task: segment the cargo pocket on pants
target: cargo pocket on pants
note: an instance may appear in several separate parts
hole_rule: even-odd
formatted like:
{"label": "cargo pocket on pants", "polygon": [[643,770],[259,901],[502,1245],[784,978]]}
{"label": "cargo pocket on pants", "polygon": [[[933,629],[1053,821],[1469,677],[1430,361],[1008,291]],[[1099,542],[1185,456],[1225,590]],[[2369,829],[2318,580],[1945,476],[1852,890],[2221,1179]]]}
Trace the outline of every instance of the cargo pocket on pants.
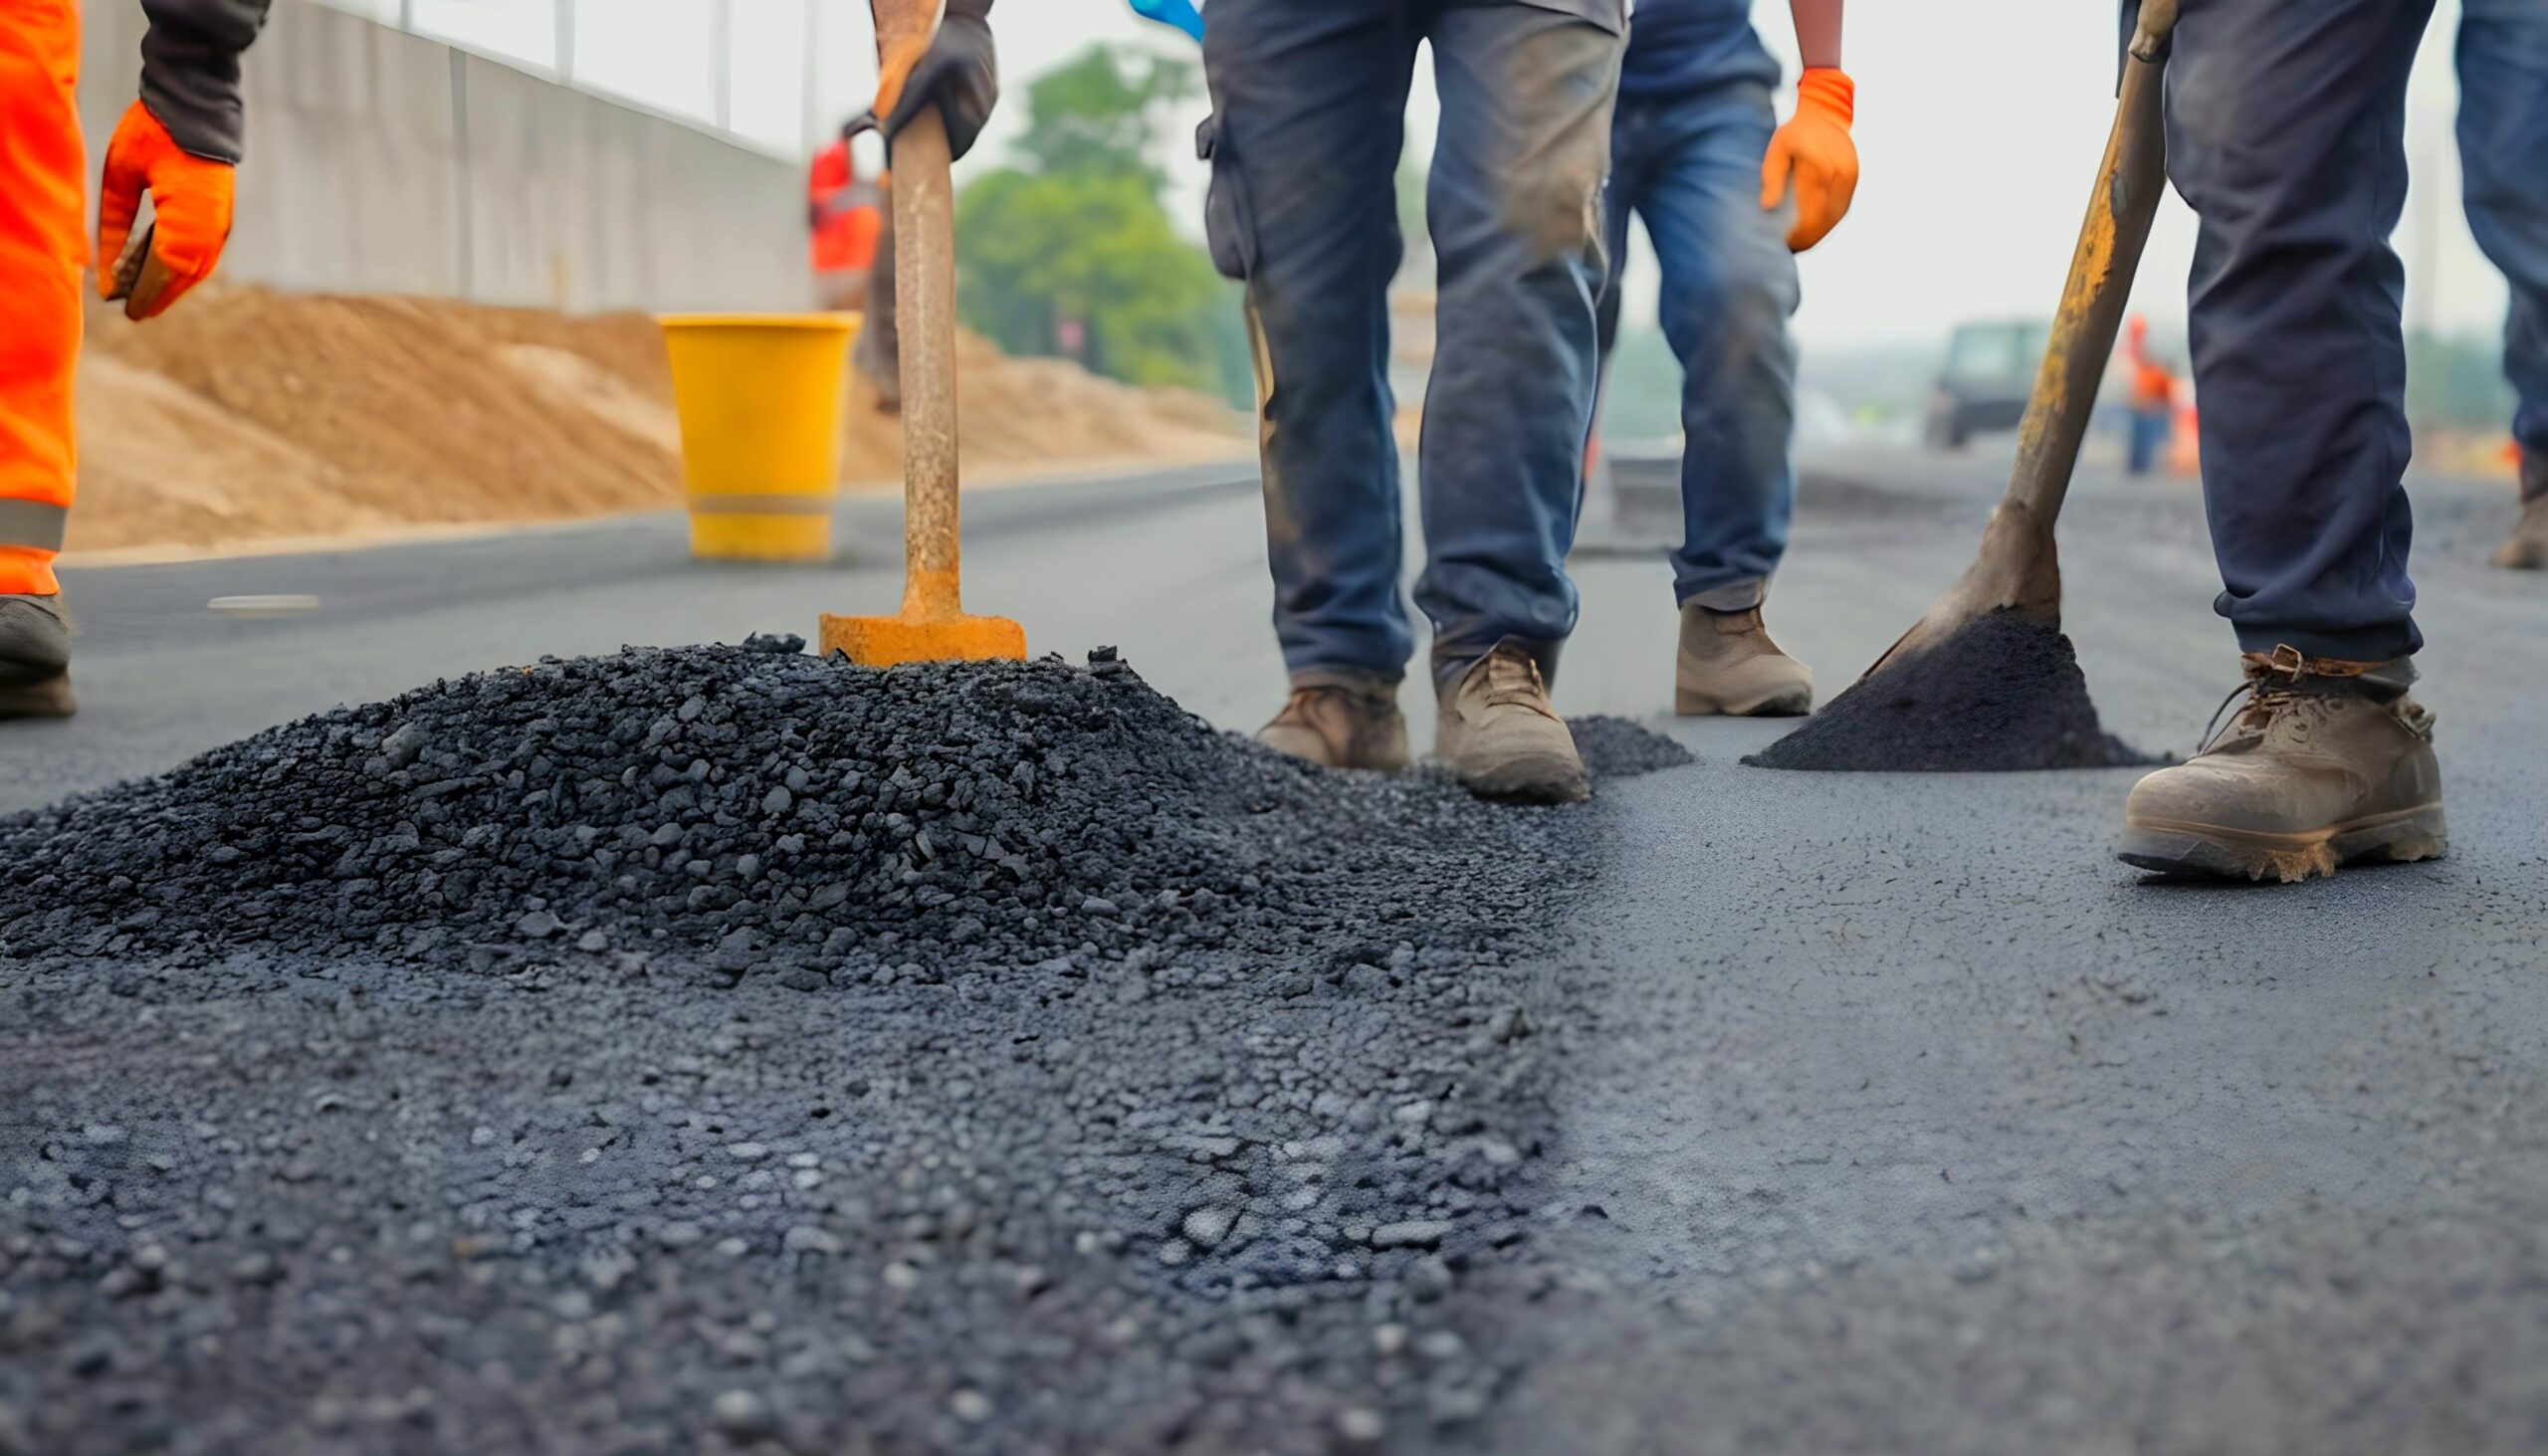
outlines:
{"label": "cargo pocket on pants", "polygon": [[1231,154],[1215,116],[1205,118],[1196,131],[1197,158],[1211,163],[1206,202],[1205,228],[1208,250],[1216,270],[1226,278],[1244,281],[1251,276],[1257,261],[1257,241],[1254,214],[1237,158]]}

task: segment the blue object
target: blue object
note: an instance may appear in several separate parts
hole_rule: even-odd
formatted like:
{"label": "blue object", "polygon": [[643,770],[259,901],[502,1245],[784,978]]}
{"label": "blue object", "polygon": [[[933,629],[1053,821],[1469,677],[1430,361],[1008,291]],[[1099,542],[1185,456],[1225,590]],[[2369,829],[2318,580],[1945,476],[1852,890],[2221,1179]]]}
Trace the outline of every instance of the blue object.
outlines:
{"label": "blue object", "polygon": [[1750,0],[1637,0],[1629,50],[1622,71],[1620,99],[1666,101],[1722,85],[1751,82],[1774,89],[1780,80],[1780,68],[1753,28]]}
{"label": "blue object", "polygon": [[1564,567],[1573,540],[1596,370],[1594,297],[1603,270],[1594,220],[1625,16],[1619,0],[1500,0],[1449,7],[1402,0],[1214,0],[1204,62],[1217,113],[1199,140],[1213,165],[1206,228],[1221,271],[1244,280],[1259,368],[1264,488],[1278,639],[1296,683],[1342,673],[1396,681],[1414,645],[1399,585],[1405,555],[1386,299],[1402,253],[1394,188],[1407,93],[1419,43],[1430,40],[1442,109],[1425,208],[1438,263],[1435,351],[1419,451],[1421,515],[1429,555],[1414,597],[1435,628],[1433,674],[1447,682],[1508,637],[1550,663],[1577,621],[1577,592]]}
{"label": "blue object", "polygon": [[[1681,473],[1685,538],[1672,557],[1677,602],[1734,612],[1758,605],[1786,547],[1797,489],[1792,459],[1797,351],[1788,324],[1800,298],[1797,264],[1784,239],[1790,215],[1760,207],[1761,168],[1776,122],[1769,85],[1749,77],[1711,83],[1682,94],[1621,98],[1612,131],[1613,162],[1605,208],[1609,273],[1599,309],[1604,358],[1616,337],[1629,215],[1640,216],[1656,251],[1661,277],[1660,322],[1683,372],[1681,413],[1685,439]],[[1632,67],[1646,36],[1651,0],[1639,7],[1629,52]]]}
{"label": "blue object", "polygon": [[1205,33],[1203,19],[1198,9],[1188,0],[1130,0],[1131,8],[1141,17],[1180,30],[1198,43],[1202,41]]}
{"label": "blue object", "polygon": [[2127,471],[2131,476],[2148,475],[2156,465],[2160,451],[2171,437],[2172,418],[2167,412],[2134,410],[2128,413],[2128,452]]}
{"label": "blue object", "polygon": [[2166,90],[2168,173],[2201,220],[2189,296],[2207,513],[2225,589],[2215,601],[2246,652],[2265,652],[2285,643],[2311,655],[2362,661],[2391,660],[2420,647],[2408,561],[2413,521],[2402,476],[2410,457],[2402,322],[2403,267],[2387,241],[2400,219],[2409,174],[2403,144],[2407,79],[2435,0],[2325,0],[2321,3],[2186,5],[2176,30]]}
{"label": "blue object", "polygon": [[[2465,0],[2456,56],[2461,98],[2457,128],[2468,223],[2482,251],[2505,276],[2511,295],[2505,333],[2504,367],[2519,399],[2512,432],[2530,462],[2548,462],[2548,7],[2537,0]],[[2548,492],[2548,471],[2534,463],[2522,476],[2530,496]]]}

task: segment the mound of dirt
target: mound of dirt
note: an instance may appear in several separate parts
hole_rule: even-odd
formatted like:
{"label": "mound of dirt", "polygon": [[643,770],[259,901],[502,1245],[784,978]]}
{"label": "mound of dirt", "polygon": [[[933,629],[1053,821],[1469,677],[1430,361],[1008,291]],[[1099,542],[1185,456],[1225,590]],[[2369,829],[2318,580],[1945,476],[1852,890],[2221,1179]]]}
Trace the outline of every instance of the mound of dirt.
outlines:
{"label": "mound of dirt", "polygon": [[2158,762],[2104,730],[2067,635],[2003,610],[1989,614],[1916,656],[1907,656],[1838,695],[1795,731],[1741,761],[1754,766],[1818,771],[2001,771],[2140,765]]}
{"label": "mound of dirt", "polygon": [[[244,287],[199,290],[183,308],[140,327],[102,308],[93,312],[79,386],[83,484],[69,542],[74,549],[227,546],[262,540],[367,534],[411,526],[569,519],[678,506],[682,497],[678,429],[661,331],[641,313],[581,316],[415,298],[297,296]],[[959,349],[964,461],[975,480],[1069,465],[1204,459],[1247,452],[1244,422],[1207,396],[1124,386],[1057,360],[1011,360],[969,335]],[[841,478],[846,488],[881,488],[900,483],[900,427],[854,385],[844,411]]]}

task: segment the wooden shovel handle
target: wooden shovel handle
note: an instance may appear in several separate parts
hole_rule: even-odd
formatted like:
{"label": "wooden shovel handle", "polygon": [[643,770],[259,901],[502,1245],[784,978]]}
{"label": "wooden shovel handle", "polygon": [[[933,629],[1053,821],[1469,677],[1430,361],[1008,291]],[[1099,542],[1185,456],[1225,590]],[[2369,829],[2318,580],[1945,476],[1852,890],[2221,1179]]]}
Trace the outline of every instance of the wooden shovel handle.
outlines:
{"label": "wooden shovel handle", "polygon": [[2021,424],[2017,453],[2006,500],[2024,508],[2048,527],[2063,502],[2165,182],[2165,149],[2162,99],[2163,63],[2134,55],[2127,57],[2116,115],[2046,348]]}

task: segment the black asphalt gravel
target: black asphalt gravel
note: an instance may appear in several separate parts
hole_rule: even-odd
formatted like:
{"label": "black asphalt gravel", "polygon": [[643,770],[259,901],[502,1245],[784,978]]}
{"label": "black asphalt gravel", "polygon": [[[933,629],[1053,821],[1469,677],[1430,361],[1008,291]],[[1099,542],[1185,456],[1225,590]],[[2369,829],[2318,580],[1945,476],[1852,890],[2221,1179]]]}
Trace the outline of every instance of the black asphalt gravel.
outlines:
{"label": "black asphalt gravel", "polygon": [[[491,900],[467,936],[408,952],[377,933],[436,919],[365,890],[369,939],[349,946],[316,906],[344,851],[276,886],[269,929],[244,936],[54,839],[18,840],[93,917],[57,947],[8,880],[0,960],[0,1454],[479,1452],[1256,1451],[1972,1453],[2529,1453],[2548,1448],[2548,765],[2540,754],[2548,578],[2485,565],[2516,510],[2509,482],[2417,477],[2420,700],[2437,712],[2451,855],[2286,887],[2154,885],[2110,855],[2133,770],[1863,775],[1745,767],[1788,724],[1667,719],[1677,619],[1662,546],[1576,561],[1584,608],[1557,701],[1661,726],[1699,761],[1597,785],[1592,805],[1478,814],[1440,777],[1259,779],[1246,743],[1180,736],[1148,781],[1264,790],[1276,807],[1213,837],[1162,826],[1201,868],[1113,853],[1125,876],[1168,889],[1328,838],[1348,869],[1251,902],[1146,921],[1189,943],[1163,957],[1085,914],[1068,949],[1017,965],[970,958],[1003,928],[933,954],[881,911],[830,956],[753,908],[654,904],[690,863],[542,864],[560,888],[539,912]],[[841,521],[847,560],[804,571],[694,566],[678,514],[480,541],[65,572],[81,620],[81,719],[0,729],[0,811],[48,808],[327,710],[513,663],[503,694],[605,694],[621,642],[687,642],[894,606],[903,583],[891,503]],[[1177,706],[1244,730],[1280,704],[1285,667],[1264,621],[1263,509],[1252,479],[982,492],[966,501],[968,595],[1048,645],[1115,641]],[[2065,622],[2106,731],[2186,751],[2239,674],[2193,486],[2085,469],[2065,512]],[[1808,459],[1798,531],[1769,613],[1781,642],[1834,683],[1877,656],[1968,563],[2005,472],[1888,449]],[[962,706],[961,718],[1075,737],[1082,709],[1168,730],[1125,676],[1048,663]],[[663,658],[729,714],[817,664],[727,650]],[[1065,815],[991,795],[1001,820],[1076,844],[1123,807],[1094,794]],[[491,886],[553,830],[505,790]],[[202,610],[211,597],[276,591],[319,598],[306,617],[243,622]],[[1024,856],[1032,881],[992,864],[986,904],[1076,884],[1073,864]],[[356,766],[331,784],[246,777],[240,799],[386,792]],[[719,964],[730,911],[769,937],[763,960]],[[923,747],[959,782],[977,762],[933,727]],[[159,786],[89,822],[118,841]],[[702,747],[714,778],[784,770]],[[739,846],[712,808],[683,832]],[[180,902],[227,894],[229,880],[193,875]],[[1597,769],[1613,729],[1576,721]],[[511,755],[536,716],[481,744]]]}
{"label": "black asphalt gravel", "polygon": [[[1395,778],[1317,771],[1191,719],[1116,659],[860,671],[764,638],[744,648],[638,651],[479,675],[275,728],[167,772],[0,822],[0,1003],[20,1054],[0,1061],[0,1452],[518,1451],[1327,1449],[1477,1416],[1504,1373],[1435,1313],[1468,1270],[1511,1257],[1525,1230],[1521,1174],[1550,1121],[1522,951],[1543,940],[1595,848],[1586,809],[1521,811],[1477,803],[1436,770]],[[1688,756],[1626,722],[1583,725],[1596,770],[1632,771]]]}
{"label": "black asphalt gravel", "polygon": [[1755,766],[1819,771],[2010,771],[2122,766],[2154,762],[2103,728],[2068,637],[2004,609],[1984,616],[1924,649],[1897,658],[1825,704],[1793,732],[1742,761]]}

